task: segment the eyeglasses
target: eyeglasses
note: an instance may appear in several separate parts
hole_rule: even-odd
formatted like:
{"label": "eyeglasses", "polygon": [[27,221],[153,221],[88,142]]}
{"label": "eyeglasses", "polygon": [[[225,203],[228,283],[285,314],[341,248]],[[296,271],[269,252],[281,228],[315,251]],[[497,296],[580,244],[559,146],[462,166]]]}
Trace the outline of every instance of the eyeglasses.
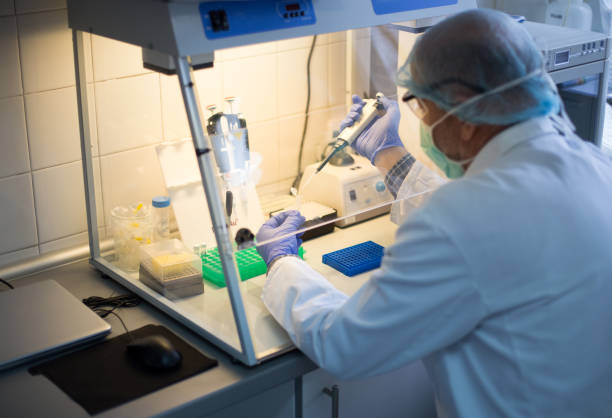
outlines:
{"label": "eyeglasses", "polygon": [[428,111],[427,107],[423,101],[408,90],[402,97],[402,102],[406,103],[411,110],[417,117],[417,118],[422,119],[426,115]]}

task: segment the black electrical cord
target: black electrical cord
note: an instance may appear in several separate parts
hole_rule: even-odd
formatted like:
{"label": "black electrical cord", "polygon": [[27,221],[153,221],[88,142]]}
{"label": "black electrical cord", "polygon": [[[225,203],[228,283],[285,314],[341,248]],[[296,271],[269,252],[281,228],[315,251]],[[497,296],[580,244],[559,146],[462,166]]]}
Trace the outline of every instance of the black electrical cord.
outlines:
{"label": "black electrical cord", "polygon": [[117,317],[128,335],[132,339],[133,339],[131,334],[126,325],[120,316],[113,310],[116,308],[108,309],[99,308],[97,309],[92,310],[102,318],[104,318],[110,314],[111,314]]}
{"label": "black electrical cord", "polygon": [[4,281],[6,280],[0,278],[0,283],[2,283],[8,287],[13,290],[14,288],[14,286],[7,281]]}
{"label": "black electrical cord", "polygon": [[309,112],[311,97],[311,73],[310,66],[313,53],[317,38],[317,35],[314,35],[311,44],[307,61],[307,97],[305,113],[305,117],[299,151],[298,160],[298,168],[296,177],[293,182],[292,187],[295,188],[298,186],[303,174],[302,169],[302,159],[304,146],[307,130],[309,118]]}
{"label": "black electrical cord", "polygon": [[138,306],[142,301],[137,295],[124,294],[126,295],[113,296],[106,298],[97,296],[93,296],[83,299],[83,303],[91,309],[102,318],[106,318],[110,314],[111,314],[117,317],[128,335],[132,338],[131,334],[121,317],[114,311],[120,308],[129,308]]}
{"label": "black electrical cord", "polygon": [[141,303],[141,299],[135,295],[125,294],[127,295],[122,295],[105,298],[97,296],[93,296],[86,298],[82,300],[84,304],[93,310],[106,307],[110,307],[114,310],[115,309],[126,307],[129,308],[137,306]]}

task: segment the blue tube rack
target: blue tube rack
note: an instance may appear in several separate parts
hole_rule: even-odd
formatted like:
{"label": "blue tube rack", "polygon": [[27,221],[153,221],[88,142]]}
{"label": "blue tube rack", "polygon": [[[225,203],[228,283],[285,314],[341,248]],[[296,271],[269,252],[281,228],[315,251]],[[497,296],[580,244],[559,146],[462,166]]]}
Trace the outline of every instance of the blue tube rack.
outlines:
{"label": "blue tube rack", "polygon": [[372,241],[368,241],[339,250],[322,255],[322,262],[334,268],[349,277],[380,267],[382,258],[384,253],[384,247]]}

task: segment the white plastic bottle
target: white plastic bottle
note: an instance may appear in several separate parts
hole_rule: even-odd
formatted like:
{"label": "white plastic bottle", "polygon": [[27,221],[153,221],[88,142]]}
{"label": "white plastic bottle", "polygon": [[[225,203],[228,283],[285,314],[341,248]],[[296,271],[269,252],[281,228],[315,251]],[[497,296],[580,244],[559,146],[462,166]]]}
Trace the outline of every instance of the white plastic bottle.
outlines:
{"label": "white plastic bottle", "polygon": [[152,199],[153,221],[153,241],[158,242],[164,240],[169,239],[170,229],[169,231],[170,215],[170,198],[166,196],[157,196]]}
{"label": "white plastic bottle", "polygon": [[591,7],[582,0],[553,0],[547,9],[545,23],[560,26],[564,26],[583,30],[590,31],[592,26],[592,12]]}

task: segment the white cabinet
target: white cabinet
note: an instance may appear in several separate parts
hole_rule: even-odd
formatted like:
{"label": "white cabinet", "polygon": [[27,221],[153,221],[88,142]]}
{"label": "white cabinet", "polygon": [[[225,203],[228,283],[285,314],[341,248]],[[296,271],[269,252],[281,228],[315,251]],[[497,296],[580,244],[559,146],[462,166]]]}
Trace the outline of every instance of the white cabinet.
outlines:
{"label": "white cabinet", "polygon": [[291,418],[295,418],[294,385],[293,380],[277,386],[251,398],[237,401],[234,405],[207,416],[206,418]]}
{"label": "white cabinet", "polygon": [[378,417],[391,418],[397,417],[426,418],[436,418],[433,389],[422,363],[418,361],[400,369],[383,375],[362,379],[346,381],[339,381],[329,374],[319,369],[303,376],[303,418],[332,418],[332,398],[322,392],[325,387],[330,388],[335,384],[339,387],[339,418],[374,418]]}

